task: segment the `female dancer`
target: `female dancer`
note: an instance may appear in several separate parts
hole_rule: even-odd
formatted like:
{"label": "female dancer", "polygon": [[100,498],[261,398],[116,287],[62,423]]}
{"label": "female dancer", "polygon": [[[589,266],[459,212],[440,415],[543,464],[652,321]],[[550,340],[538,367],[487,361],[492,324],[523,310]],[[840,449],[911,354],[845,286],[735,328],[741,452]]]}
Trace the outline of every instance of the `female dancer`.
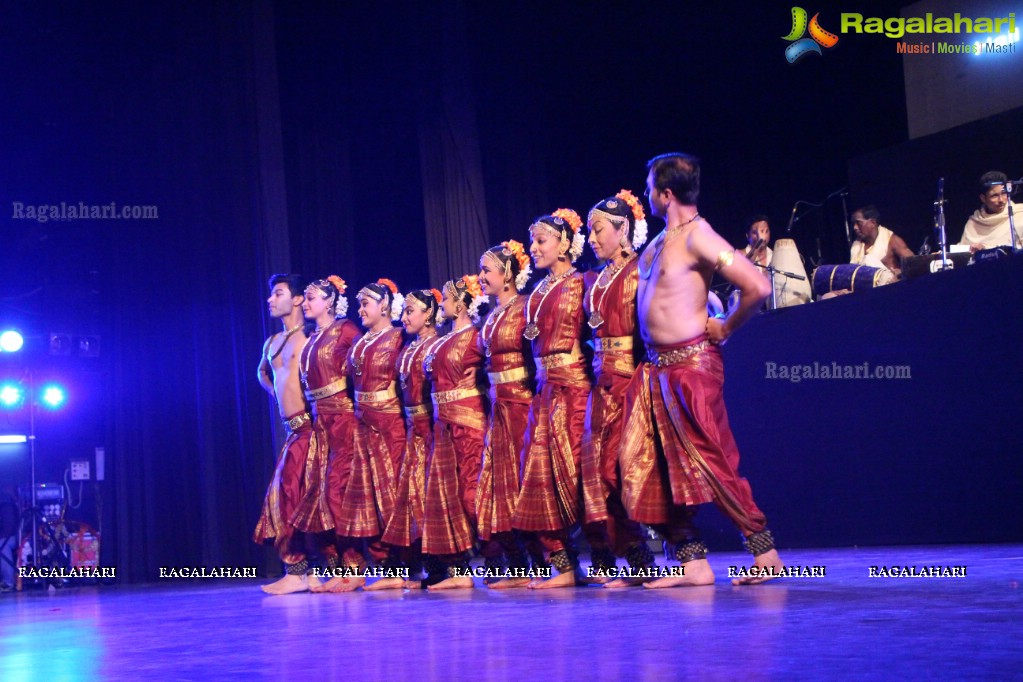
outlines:
{"label": "female dancer", "polygon": [[[357,548],[363,537],[369,539],[368,553],[375,562],[383,562],[389,554],[380,539],[393,512],[396,488],[405,446],[405,428],[396,388],[396,359],[402,344],[401,331],[392,326],[392,321],[399,319],[403,306],[403,298],[391,280],[381,279],[365,286],[357,293],[358,313],[366,332],[352,347],[348,360],[349,375],[354,384],[356,408],[355,444],[351,472],[342,501],[341,518],[336,520],[336,532],[346,548],[341,558],[346,569],[364,570],[368,561]],[[335,591],[352,591],[365,585],[365,577],[345,577]]]}
{"label": "female dancer", "polygon": [[537,393],[531,402],[525,447],[526,457],[522,486],[513,515],[512,526],[519,530],[536,532],[550,562],[560,574],[543,582],[534,580],[529,587],[542,588],[572,586],[577,583],[578,561],[576,552],[569,539],[569,530],[581,517],[580,474],[580,454],[587,398],[590,387],[580,343],[583,332],[583,278],[572,265],[582,252],[584,241],[581,219],[573,210],[561,209],[538,219],[530,228],[531,244],[530,251],[536,268],[546,270],[548,275],[537,285],[526,302],[524,337],[531,341],[537,374]]}
{"label": "female dancer", "polygon": [[501,568],[503,554],[511,575],[505,580],[486,579],[491,588],[523,587],[529,583],[527,558],[513,530],[511,520],[521,481],[520,460],[522,456],[533,382],[529,343],[523,336],[525,326],[524,298],[518,295],[525,287],[531,273],[530,260],[522,244],[511,240],[487,250],[480,259],[480,281],[484,294],[495,297],[497,305],[483,325],[479,337],[480,349],[484,354],[490,383],[491,415],[487,431],[476,503],[479,539],[484,543],[481,552],[488,570]]}
{"label": "female dancer", "polygon": [[482,394],[476,384],[476,373],[484,361],[477,343],[478,333],[470,318],[478,320],[479,308],[485,301],[476,276],[464,276],[444,284],[442,302],[445,317],[452,320],[452,331],[426,345],[423,367],[432,382],[432,400],[434,408],[434,441],[427,467],[426,503],[422,550],[428,557],[431,584],[439,577],[439,570],[445,570],[447,577],[431,585],[429,589],[453,589],[473,587],[466,554],[473,546],[476,521],[475,498],[483,446],[486,418]]}
{"label": "female dancer", "polygon": [[433,411],[429,394],[430,388],[422,364],[426,346],[437,337],[436,324],[442,294],[435,289],[427,290],[413,290],[406,295],[402,323],[405,330],[412,338],[398,357],[397,366],[406,423],[406,445],[393,512],[382,539],[385,544],[401,549],[400,561],[409,573],[407,580],[397,577],[385,577],[365,588],[369,590],[393,589],[404,587],[414,589],[418,587],[422,567],[421,546],[422,529],[425,515],[425,476],[426,460],[433,443]]}
{"label": "female dancer", "polygon": [[635,351],[643,348],[638,336],[636,304],[638,280],[636,252],[646,240],[647,228],[643,209],[638,199],[627,189],[598,203],[588,214],[589,244],[597,258],[605,262],[603,269],[586,275],[588,289],[584,299],[584,307],[593,336],[595,385],[589,399],[582,453],[582,472],[586,535],[590,545],[592,568],[598,573],[593,582],[604,582],[606,587],[623,587],[641,582],[639,578],[611,579],[616,573],[616,556],[625,556],[632,570],[649,569],[653,564],[653,557],[639,524],[629,520],[620,498],[620,479],[617,455],[621,439],[622,411],[627,386],[636,366]]}

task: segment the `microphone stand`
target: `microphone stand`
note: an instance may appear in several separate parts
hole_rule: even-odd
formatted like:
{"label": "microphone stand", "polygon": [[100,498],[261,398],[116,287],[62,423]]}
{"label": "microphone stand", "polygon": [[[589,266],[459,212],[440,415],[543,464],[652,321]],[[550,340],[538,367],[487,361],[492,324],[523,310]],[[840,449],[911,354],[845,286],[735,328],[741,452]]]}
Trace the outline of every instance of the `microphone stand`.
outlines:
{"label": "microphone stand", "polygon": [[755,266],[766,271],[769,275],[771,283],[771,310],[777,309],[777,299],[775,283],[775,274],[794,279],[805,281],[807,277],[790,272],[778,269],[771,265],[763,265],[753,262]]}
{"label": "microphone stand", "polygon": [[1019,241],[1014,222],[1014,216],[1012,198],[1014,191],[1023,181],[1023,179],[1015,181],[1010,181],[1006,183],[1007,199],[1007,205],[1008,217],[1012,242],[1012,252],[1016,253],[1023,249],[1023,246],[1019,246]]}
{"label": "microphone stand", "polygon": [[948,248],[945,225],[945,219],[944,208],[946,201],[944,197],[944,179],[943,177],[938,180],[938,198],[933,204],[935,208],[935,227],[938,233],[938,237],[941,256],[941,270],[943,271],[951,268],[948,257]]}

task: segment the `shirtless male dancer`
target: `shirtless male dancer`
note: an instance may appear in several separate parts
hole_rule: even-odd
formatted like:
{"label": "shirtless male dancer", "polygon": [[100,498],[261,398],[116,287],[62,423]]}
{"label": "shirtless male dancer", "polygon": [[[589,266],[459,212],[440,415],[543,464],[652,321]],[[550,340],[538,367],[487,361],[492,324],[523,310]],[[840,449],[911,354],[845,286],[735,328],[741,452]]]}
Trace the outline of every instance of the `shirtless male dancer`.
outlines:
{"label": "shirtless male dancer", "polygon": [[[735,250],[697,212],[700,172],[697,158],[684,154],[665,154],[650,160],[646,191],[653,214],[666,220],[666,228],[640,255],[637,302],[640,331],[646,346],[648,362],[641,364],[626,396],[624,433],[621,454],[623,501],[631,519],[654,527],[683,568],[680,575],[669,575],[645,584],[649,589],[714,583],[714,574],[706,558],[707,547],[699,538],[692,520],[696,505],[713,501],[739,528],[758,568],[736,585],[765,581],[783,568],[764,516],[753,501],[749,484],[738,473],[739,453],[728,423],[723,394],[723,365],[719,346],[759,309],[770,292],[770,284],[746,258],[736,257]],[[707,303],[710,279],[717,270],[741,292],[738,306],[723,320],[707,317]]]}
{"label": "shirtless male dancer", "polygon": [[303,475],[313,430],[313,424],[299,379],[299,357],[308,340],[303,329],[305,322],[301,308],[303,300],[303,283],[298,275],[273,275],[270,280],[271,293],[267,301],[271,317],[282,321],[283,331],[271,335],[264,344],[257,374],[260,383],[276,400],[288,434],[265,497],[263,509],[253,537],[258,544],[271,539],[285,567],[285,576],[261,589],[270,594],[283,594],[306,591],[321,584],[316,577],[308,574],[309,564],[305,551],[305,533],[297,530],[291,520],[302,498]]}

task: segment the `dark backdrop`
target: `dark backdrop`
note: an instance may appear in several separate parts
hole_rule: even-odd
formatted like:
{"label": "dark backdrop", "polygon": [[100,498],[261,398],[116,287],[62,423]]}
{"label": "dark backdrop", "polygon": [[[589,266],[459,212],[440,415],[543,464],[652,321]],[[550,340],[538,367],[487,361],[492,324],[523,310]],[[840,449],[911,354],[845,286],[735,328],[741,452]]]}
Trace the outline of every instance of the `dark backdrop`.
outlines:
{"label": "dark backdrop", "polygon": [[[62,419],[60,437],[87,441],[98,426],[108,453],[103,558],[129,580],[148,579],[170,564],[266,564],[270,557],[249,542],[280,436],[270,403],[253,378],[260,346],[273,326],[265,313],[266,278],[276,271],[342,275],[353,286],[387,275],[406,288],[430,284],[425,205],[481,173],[490,241],[524,237],[531,218],[561,205],[585,209],[624,186],[641,191],[648,157],[669,150],[686,150],[704,157],[703,214],[737,244],[748,213],[767,212],[778,236],[795,199],[818,200],[846,184],[848,159],[901,143],[906,135],[901,63],[890,45],[852,39],[792,67],[783,58],[790,3],[731,3],[726,7],[696,10],[673,3],[390,3],[386,4],[263,2],[186,3],[172,6],[108,3],[5,6],[1,45],[0,204],[107,203],[156,205],[158,220],[27,222],[0,211],[1,315],[35,334],[33,345],[55,328],[102,334],[103,354],[86,368],[101,387],[93,416]],[[802,252],[843,261],[843,237],[834,202],[796,224]],[[443,180],[434,176],[423,135],[448,125],[444,158],[480,159]],[[837,25],[837,13],[824,12],[824,27]],[[58,471],[66,462],[58,452],[48,466]]]}

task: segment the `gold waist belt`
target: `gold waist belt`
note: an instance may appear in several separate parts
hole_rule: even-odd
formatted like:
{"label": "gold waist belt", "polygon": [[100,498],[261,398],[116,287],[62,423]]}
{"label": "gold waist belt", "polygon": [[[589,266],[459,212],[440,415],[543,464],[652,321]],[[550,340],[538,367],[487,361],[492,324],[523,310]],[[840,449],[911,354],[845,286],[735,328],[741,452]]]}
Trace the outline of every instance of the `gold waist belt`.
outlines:
{"label": "gold waist belt", "polygon": [[456,389],[432,393],[431,395],[435,406],[444,404],[471,397],[482,396],[479,388],[470,388]]}
{"label": "gold waist belt", "polygon": [[397,392],[395,384],[392,383],[388,388],[384,390],[367,392],[359,391],[355,391],[355,398],[357,402],[369,402],[373,403],[384,402],[388,400],[397,398]]}
{"label": "gold waist belt", "polygon": [[431,415],[431,406],[424,404],[417,405],[407,405],[403,408],[407,417],[413,417],[427,415]]}
{"label": "gold waist belt", "polygon": [[630,336],[626,337],[604,337],[594,339],[594,348],[596,352],[632,351],[634,339]]}
{"label": "gold waist belt", "polygon": [[284,419],[283,422],[289,432],[294,431],[307,424],[311,423],[311,415],[308,413],[304,413],[295,416],[289,419]]}
{"label": "gold waist belt", "polygon": [[528,378],[528,369],[523,366],[499,372],[493,373],[488,373],[489,381],[492,386],[518,381],[524,380]]}
{"label": "gold waist belt", "polygon": [[583,355],[573,352],[566,352],[562,353],[555,353],[550,355],[539,357],[533,357],[537,368],[550,369],[570,365],[582,359]]}
{"label": "gold waist belt", "polygon": [[307,400],[312,401],[320,400],[334,395],[347,389],[347,381],[346,377],[342,377],[327,385],[317,389],[305,391],[305,396]]}
{"label": "gold waist belt", "polygon": [[694,344],[671,350],[666,352],[660,353],[651,348],[647,348],[647,356],[649,361],[659,367],[665,367],[678,364],[703,351],[710,345],[709,341],[705,340]]}

